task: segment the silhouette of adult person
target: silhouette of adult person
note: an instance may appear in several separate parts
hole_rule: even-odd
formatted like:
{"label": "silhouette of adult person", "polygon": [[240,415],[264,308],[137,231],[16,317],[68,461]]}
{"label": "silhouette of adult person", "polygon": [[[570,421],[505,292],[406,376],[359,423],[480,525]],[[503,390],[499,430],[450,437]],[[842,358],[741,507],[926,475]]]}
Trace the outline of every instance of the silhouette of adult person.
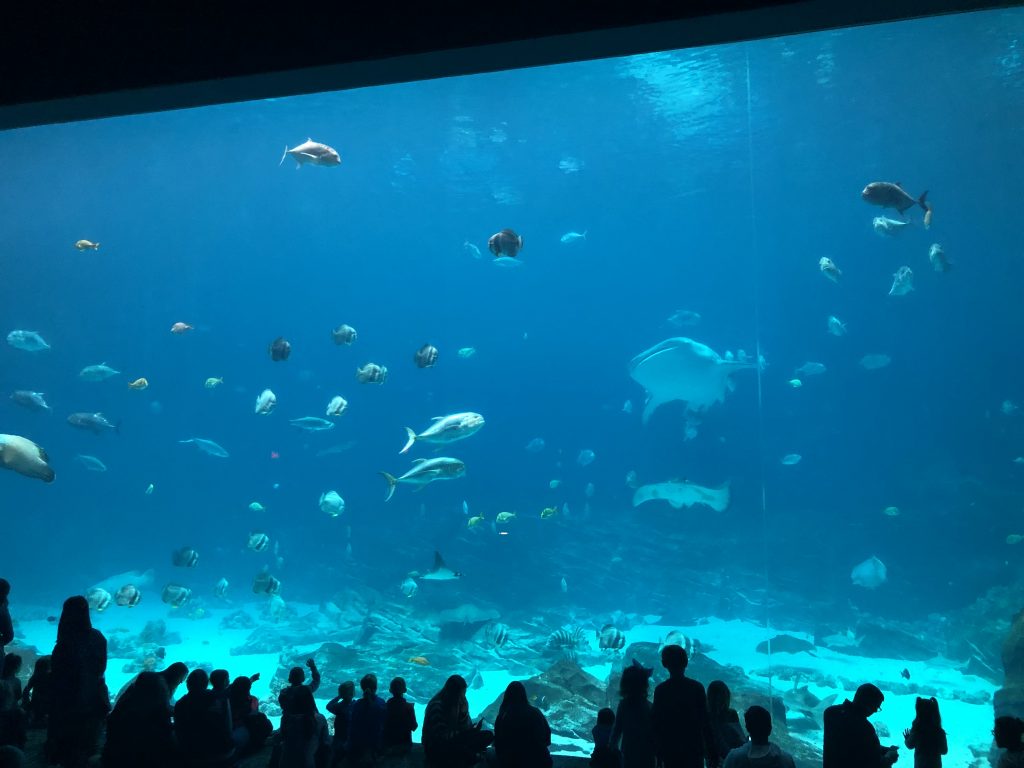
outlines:
{"label": "silhouette of adult person", "polygon": [[482,729],[482,720],[474,725],[470,719],[466,694],[468,686],[464,678],[459,675],[452,675],[446,681],[443,687],[429,702],[426,708],[421,738],[427,768],[467,768],[479,762],[481,752],[493,741],[493,733]]}
{"label": "silhouette of adult person", "polygon": [[233,765],[234,751],[230,714],[226,700],[208,688],[209,676],[203,669],[194,669],[186,679],[186,694],[174,704],[174,733],[187,768],[210,768]]}
{"label": "silhouette of adult person", "polygon": [[[303,667],[294,667],[289,670],[288,679],[289,685],[281,690],[278,697],[278,702],[282,711],[282,715],[288,714],[292,696],[298,687],[304,685],[305,675]],[[321,681],[321,675],[313,658],[308,658],[305,665],[310,669],[311,681],[307,686],[312,693],[316,693]]]}
{"label": "silhouette of adult person", "polygon": [[117,701],[107,720],[107,736],[102,755],[102,768],[165,768],[181,764],[172,729],[170,696],[165,677],[160,673],[147,671],[139,674],[133,683]]}
{"label": "silhouette of adult person", "polygon": [[993,733],[996,747],[1007,750],[1000,757],[997,768],[1024,768],[1024,721],[1019,718],[1010,716],[1001,716],[996,719]]}
{"label": "silhouette of adult person", "polygon": [[388,687],[393,697],[387,701],[381,740],[383,751],[393,762],[404,766],[412,745],[412,735],[418,727],[414,705],[404,698],[407,688],[404,678],[395,676]]}
{"label": "silhouette of adult person", "polygon": [[914,768],[941,768],[943,755],[947,754],[948,748],[946,734],[941,725],[941,717],[937,700],[933,697],[926,698],[917,697],[915,705],[916,716],[910,728],[903,733],[906,747],[914,750]]}
{"label": "silhouette of adult person", "polygon": [[323,755],[321,764],[326,763],[326,756],[330,746],[326,720],[318,711],[311,689],[307,686],[298,685],[291,695],[289,713],[282,716],[281,724],[280,759],[277,768],[314,768],[318,765],[317,754]]}
{"label": "silhouette of adult person", "polygon": [[377,695],[378,681],[374,674],[366,674],[360,679],[361,698],[353,703],[350,713],[350,724],[346,749],[350,763],[355,765],[372,764],[381,750],[383,729],[386,712],[386,704],[382,698]]}
{"label": "silhouette of adult person", "polygon": [[714,680],[707,686],[707,697],[710,727],[713,739],[713,750],[719,761],[724,760],[730,751],[746,743],[746,738],[740,726],[737,712],[731,708],[731,692],[725,682],[720,680]]}
{"label": "silhouette of adult person", "polygon": [[652,707],[652,718],[656,751],[665,768],[703,768],[706,755],[710,766],[718,766],[718,761],[712,750],[713,736],[711,732],[706,693],[701,682],[685,677],[685,671],[688,664],[688,655],[680,645],[666,645],[661,652],[662,665],[669,673],[669,679],[659,684],[655,689]]}
{"label": "silhouette of adult person", "polygon": [[49,761],[70,768],[81,768],[97,750],[100,733],[110,709],[109,693],[104,678],[107,661],[107,642],[102,633],[91,625],[88,602],[84,596],[74,596],[65,600],[58,626],[56,644],[51,655],[51,703],[49,715],[46,749]]}
{"label": "silhouette of adult person", "polygon": [[540,710],[530,705],[525,687],[521,681],[513,681],[506,688],[494,724],[494,747],[498,768],[550,768],[553,763],[549,750],[551,739],[550,727]]}
{"label": "silhouette of adult person", "polygon": [[620,751],[623,768],[654,768],[656,756],[651,704],[648,699],[650,671],[635,663],[623,669],[620,684],[620,699],[610,740],[610,746]]}
{"label": "silhouette of adult person", "polygon": [[6,579],[0,578],[0,663],[6,654],[5,647],[13,642],[14,637],[12,620],[9,608],[9,602],[10,584]]}
{"label": "silhouette of adult person", "polygon": [[870,683],[865,683],[856,690],[853,701],[847,700],[840,704],[828,707],[824,712],[823,768],[874,768],[891,765],[898,760],[898,749],[894,746],[885,748],[881,745],[875,730],[867,719],[879,710],[884,700],[884,695],[878,687]]}
{"label": "silhouette of adult person", "polygon": [[754,705],[745,712],[744,721],[750,741],[730,751],[722,764],[723,768],[795,768],[794,757],[769,741],[772,728],[771,716],[767,709]]}

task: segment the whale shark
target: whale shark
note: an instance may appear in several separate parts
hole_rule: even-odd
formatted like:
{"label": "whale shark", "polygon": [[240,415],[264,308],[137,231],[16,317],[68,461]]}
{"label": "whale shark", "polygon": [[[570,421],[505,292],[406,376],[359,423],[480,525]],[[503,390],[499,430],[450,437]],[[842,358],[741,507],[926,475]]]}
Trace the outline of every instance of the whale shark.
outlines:
{"label": "whale shark", "polygon": [[684,401],[688,411],[699,412],[725,399],[726,394],[735,388],[729,376],[738,370],[757,367],[756,361],[724,359],[708,346],[685,337],[673,337],[665,340],[634,357],[629,364],[629,375],[647,390],[647,399],[641,420],[646,424],[653,412],[661,405],[676,400]]}

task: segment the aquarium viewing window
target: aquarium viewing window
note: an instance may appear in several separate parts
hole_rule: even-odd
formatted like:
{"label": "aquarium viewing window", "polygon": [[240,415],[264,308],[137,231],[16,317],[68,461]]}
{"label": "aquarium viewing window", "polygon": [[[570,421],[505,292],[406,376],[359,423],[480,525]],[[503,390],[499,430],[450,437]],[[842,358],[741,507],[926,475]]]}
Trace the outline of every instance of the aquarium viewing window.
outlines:
{"label": "aquarium viewing window", "polygon": [[320,709],[344,680],[405,678],[418,715],[451,673],[466,677],[471,715],[493,722],[504,687],[520,679],[552,727],[553,751],[588,756],[597,709],[617,706],[621,670],[635,660],[664,680],[658,653],[668,643],[687,648],[692,678],[727,683],[735,710],[761,703],[774,713],[774,739],[806,765],[820,763],[823,711],[871,681],[885,693],[885,707],[872,718],[883,744],[902,745],[919,697],[938,699],[949,741],[948,765],[979,765],[989,755],[994,714],[1024,715],[1019,677],[1024,374],[1013,353],[1020,334],[1017,199],[1024,104],[1024,10],[1004,9],[478,74],[23,127],[0,132],[3,270],[0,387],[4,389],[0,485],[11,544],[4,559],[19,652],[29,660],[52,649],[62,600],[83,593],[109,645],[108,685],[114,694],[138,672],[176,662],[261,676],[252,691],[275,723],[288,669],[314,657],[323,676]]}

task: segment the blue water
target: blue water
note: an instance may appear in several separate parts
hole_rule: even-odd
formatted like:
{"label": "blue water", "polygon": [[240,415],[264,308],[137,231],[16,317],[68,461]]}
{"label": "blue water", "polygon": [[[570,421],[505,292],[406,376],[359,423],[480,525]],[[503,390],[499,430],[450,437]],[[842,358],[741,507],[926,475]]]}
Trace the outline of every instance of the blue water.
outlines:
{"label": "blue water", "polygon": [[[52,485],[0,472],[6,546],[2,564],[21,596],[54,603],[119,570],[156,568],[156,583],[183,582],[206,600],[222,575],[243,595],[263,565],[282,580],[284,598],[318,602],[347,587],[368,585],[397,601],[405,573],[430,566],[435,548],[465,576],[449,593],[421,589],[425,606],[475,599],[521,610],[535,605],[665,612],[687,610],[676,569],[742,573],[783,599],[776,615],[799,609],[795,596],[831,604],[840,624],[848,607],[909,619],[960,607],[1020,574],[1020,550],[1004,543],[1019,525],[1022,418],[1000,413],[1003,399],[1024,400],[1019,353],[1021,127],[1024,123],[1024,12],[1014,10],[639,57],[6,132],[1,135],[0,330],[35,329],[53,346],[40,355],[0,346],[0,391],[43,390],[55,412],[36,415],[4,400],[1,431],[29,437],[47,449],[58,477]],[[737,373],[735,393],[703,415],[697,438],[685,441],[682,404],[666,405],[642,426],[643,392],[626,371],[634,354],[678,334],[715,348],[765,355],[766,369]],[[467,462],[466,477],[417,492],[403,485],[388,504],[379,471],[402,473],[429,445],[399,457],[406,426],[423,430],[432,416],[477,411],[488,421],[480,433],[441,452]],[[912,230],[885,241],[870,226],[881,211],[858,199],[865,183],[900,180],[915,197],[927,188],[935,212],[930,231],[911,210]],[[731,482],[733,501],[727,512],[631,504],[630,469],[645,483],[685,477],[704,486]],[[309,136],[338,149],[339,168],[278,166],[279,153]],[[493,266],[486,239],[506,226],[525,237],[520,269]],[[322,413],[335,393],[351,404],[330,433],[305,434],[287,419]],[[873,592],[851,585],[850,568],[873,554],[888,564],[889,582]],[[65,423],[72,411],[101,411],[121,423],[120,435],[93,436]],[[384,386],[359,385],[354,368],[372,360],[390,369]],[[904,263],[914,269],[915,292],[888,297],[893,272]],[[81,367],[105,361],[123,374],[104,383],[79,381]],[[177,442],[190,436],[214,439],[232,454],[219,460]],[[345,515],[332,520],[316,504],[330,488],[346,498]],[[169,554],[185,544],[201,552],[196,570],[174,569]],[[827,364],[828,372],[789,388],[794,369],[809,360]],[[436,368],[417,370],[411,356],[427,341],[441,350]],[[926,252],[940,242],[955,265],[947,275],[932,271]],[[273,415],[253,415],[255,396],[269,386],[279,399]],[[352,347],[335,347],[329,331],[344,321],[360,334]],[[293,344],[289,361],[272,363],[266,346],[280,334]],[[678,330],[666,321],[679,308],[701,313],[700,325]],[[875,351],[892,356],[890,367],[867,373],[856,361]],[[247,552],[247,534],[267,531],[278,551]],[[845,273],[839,286],[824,280],[816,266],[826,255]],[[519,513],[504,537],[489,527],[503,509]],[[86,472],[74,455],[101,457],[107,473]],[[832,313],[849,325],[844,339],[825,333]],[[566,504],[571,514],[541,521],[541,508]],[[467,532],[462,503],[488,523]],[[98,253],[73,249],[80,237],[102,242]],[[168,333],[177,320],[196,326],[184,337]],[[317,451],[349,441],[353,448],[318,458]],[[597,453],[587,468],[575,463],[582,448]],[[151,382],[141,393],[125,385],[141,375]],[[584,241],[560,243],[568,231],[588,232]],[[547,444],[538,454],[523,448],[535,436]],[[576,173],[558,167],[568,157],[583,163]],[[795,467],[779,461],[793,451],[804,457]]]}

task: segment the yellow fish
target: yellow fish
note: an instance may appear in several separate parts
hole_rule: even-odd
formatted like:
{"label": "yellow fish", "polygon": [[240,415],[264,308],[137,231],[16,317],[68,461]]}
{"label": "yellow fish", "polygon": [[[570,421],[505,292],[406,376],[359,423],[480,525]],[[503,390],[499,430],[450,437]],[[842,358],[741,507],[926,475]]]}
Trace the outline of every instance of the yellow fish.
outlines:
{"label": "yellow fish", "polygon": [[429,666],[429,660],[422,656],[413,656],[408,659],[408,662],[416,664],[423,666]]}
{"label": "yellow fish", "polygon": [[146,389],[149,385],[148,379],[141,377],[133,381],[128,384],[128,388],[135,390],[142,390]]}
{"label": "yellow fish", "polygon": [[88,249],[91,250],[98,250],[100,246],[99,242],[95,243],[84,239],[76,241],[75,246],[77,250],[83,251]]}
{"label": "yellow fish", "polygon": [[204,383],[204,387],[208,389],[213,389],[223,383],[223,378],[210,377],[206,379]]}
{"label": "yellow fish", "polygon": [[1006,537],[1006,543],[1011,545],[1020,543],[1020,542],[1024,541],[1024,535],[1016,534],[1011,534]]}
{"label": "yellow fish", "polygon": [[496,517],[496,523],[505,523],[516,518],[516,512],[500,512]]}
{"label": "yellow fish", "polygon": [[557,508],[553,507],[546,507],[541,512],[541,519],[547,519],[554,516],[558,514]]}
{"label": "yellow fish", "polygon": [[484,516],[480,515],[469,518],[467,521],[467,528],[474,528],[485,520]]}

